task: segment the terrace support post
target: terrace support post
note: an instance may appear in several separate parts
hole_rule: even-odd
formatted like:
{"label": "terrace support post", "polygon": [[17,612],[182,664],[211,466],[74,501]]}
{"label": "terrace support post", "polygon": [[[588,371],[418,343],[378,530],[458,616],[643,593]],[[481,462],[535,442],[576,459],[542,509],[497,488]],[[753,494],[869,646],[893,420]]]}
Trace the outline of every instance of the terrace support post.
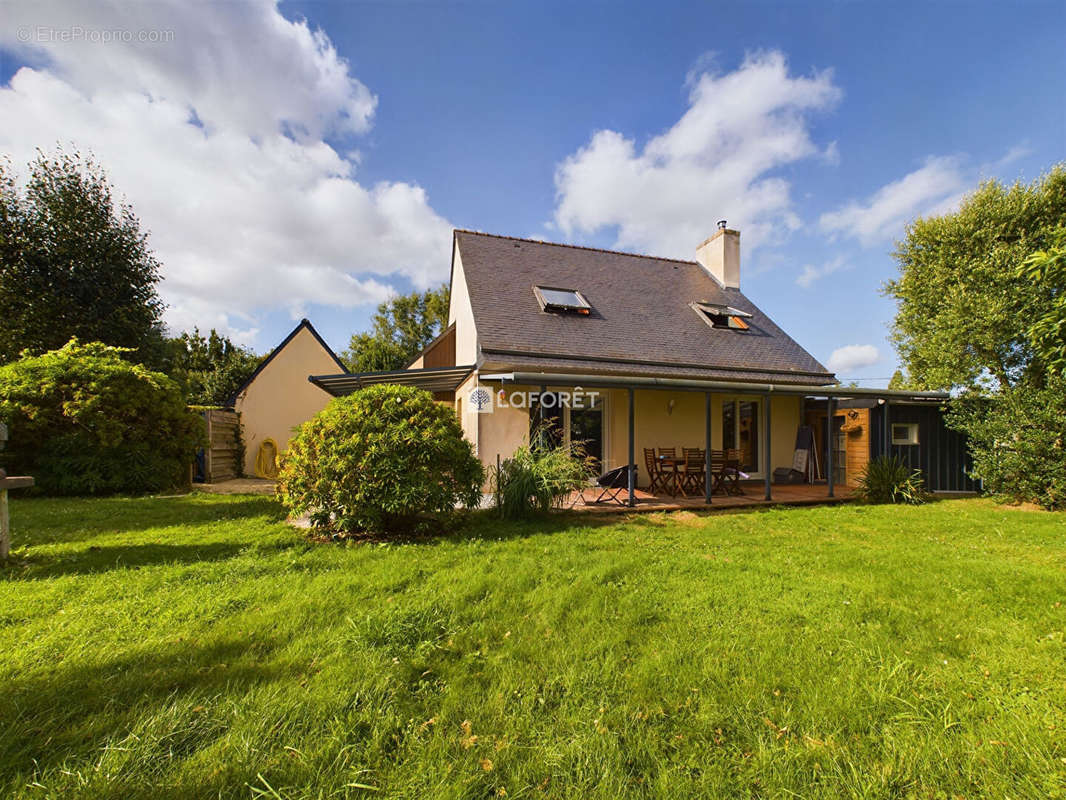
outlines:
{"label": "terrace support post", "polygon": [[635,393],[633,388],[628,388],[628,460],[627,464],[628,480],[628,507],[635,507],[636,503],[635,496],[635,472],[634,468],[635,458],[635,408],[634,397]]}
{"label": "terrace support post", "polygon": [[771,396],[769,393],[765,396],[764,409],[764,464],[765,500],[769,501],[772,500],[771,478],[772,466],[771,425]]}
{"label": "terrace support post", "polygon": [[531,431],[530,438],[530,449],[534,452],[539,452],[543,450],[547,440],[545,433],[545,415],[543,398],[546,391],[546,386],[541,384],[537,398],[537,423],[535,432]]}
{"label": "terrace support post", "polygon": [[835,399],[831,396],[827,398],[827,414],[826,437],[827,448],[826,461],[827,471],[828,497],[834,497],[834,464],[833,460],[834,450],[834,444],[833,440],[834,434],[833,427],[835,411]]}
{"label": "terrace support post", "polygon": [[887,399],[884,401],[883,414],[883,450],[882,455],[886,458],[890,456],[891,439],[889,403]]}
{"label": "terrace support post", "polygon": [[705,501],[707,505],[712,505],[712,483],[711,460],[712,436],[712,394],[706,391],[705,396],[705,466]]}

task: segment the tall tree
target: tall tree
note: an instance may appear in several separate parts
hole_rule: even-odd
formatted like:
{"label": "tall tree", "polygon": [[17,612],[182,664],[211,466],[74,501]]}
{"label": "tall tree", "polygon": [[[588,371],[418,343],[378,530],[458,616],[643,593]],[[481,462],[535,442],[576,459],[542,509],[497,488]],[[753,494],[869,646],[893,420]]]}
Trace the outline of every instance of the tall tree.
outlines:
{"label": "tall tree", "polygon": [[348,348],[341,357],[352,371],[358,372],[401,369],[411,362],[447,325],[449,294],[448,285],[443,285],[437,289],[397,296],[379,305],[374,317],[372,331],[353,335]]}
{"label": "tall tree", "polygon": [[26,189],[19,190],[9,163],[0,163],[0,315],[0,363],[13,360],[24,348],[37,353],[62,347],[71,337],[135,349],[135,359],[156,361],[161,353],[163,304],[156,291],[160,268],[130,206],[114,202],[111,186],[103,170],[89,158],[60,151],[52,158],[41,154],[30,166]]}
{"label": "tall tree", "polygon": [[887,388],[891,390],[902,390],[910,387],[910,382],[901,369],[896,369],[889,381]]}
{"label": "tall tree", "polygon": [[262,359],[251,351],[235,344],[227,337],[220,334],[213,328],[206,338],[197,328],[191,333],[185,333],[168,341],[170,352],[166,372],[184,388],[188,402],[198,405],[217,406],[226,405],[238,389],[256,369]]}
{"label": "tall tree", "polygon": [[1031,280],[1050,294],[1051,300],[1048,306],[1034,316],[1030,329],[1030,340],[1035,352],[1051,373],[1061,376],[1066,375],[1066,227],[1059,227],[1051,234],[1051,245],[1048,249],[1035,252],[1026,259],[1020,271],[1022,277]]}
{"label": "tall tree", "polygon": [[1031,325],[1054,301],[1053,291],[1047,284],[1024,277],[1018,268],[1031,253],[1051,246],[1053,230],[1066,223],[1066,164],[1059,164],[1032,184],[1007,186],[995,181],[986,182],[964,201],[958,212],[914,221],[895,251],[901,277],[886,284],[885,292],[896,299],[898,307],[892,338],[911,382],[916,388],[944,388],[988,383],[1008,387],[1024,381],[1043,386],[1047,366],[1032,346]]}

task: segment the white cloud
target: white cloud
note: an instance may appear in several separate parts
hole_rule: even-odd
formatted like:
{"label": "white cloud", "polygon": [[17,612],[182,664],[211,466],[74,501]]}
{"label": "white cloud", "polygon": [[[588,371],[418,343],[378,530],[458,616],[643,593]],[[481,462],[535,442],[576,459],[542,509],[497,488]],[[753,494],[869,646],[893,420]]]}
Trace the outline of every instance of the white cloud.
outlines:
{"label": "white cloud", "polygon": [[917,217],[939,216],[957,211],[965,197],[976,188],[978,182],[990,177],[1033,152],[1026,144],[1011,146],[1002,157],[992,162],[975,167],[960,156],[928,157],[922,166],[899,179],[884,185],[864,201],[852,201],[837,209],[820,215],[819,226],[823,231],[834,236],[852,236],[868,247],[903,235],[905,226]]}
{"label": "white cloud", "polygon": [[796,284],[804,288],[809,288],[818,280],[847,267],[848,263],[843,256],[838,256],[827,262],[821,266],[805,265],[802,273],[796,279]]}
{"label": "white cloud", "polygon": [[1026,144],[1019,144],[1013,146],[999,159],[990,166],[993,171],[1002,169],[1017,161],[1030,155],[1033,153],[1033,149]]}
{"label": "white cloud", "polygon": [[750,55],[737,70],[729,73],[689,75],[689,109],[670,129],[639,147],[634,140],[610,129],[595,132],[587,145],[563,161],[556,170],[557,202],[553,222],[567,235],[616,228],[616,247],[690,258],[698,244],[712,232],[715,221],[723,217],[744,233],[746,253],[779,230],[794,230],[800,223],[792,209],[789,181],[772,174],[773,170],[809,157],[834,158],[834,146],[821,151],[810,138],[809,114],[834,107],[842,95],[828,70],[805,77],[791,76],[784,55],[775,51]]}
{"label": "white cloud", "polygon": [[895,235],[900,235],[906,223],[922,213],[931,213],[939,207],[944,207],[956,200],[966,183],[957,157],[936,157],[927,159],[922,167],[882,187],[864,202],[851,202],[837,210],[822,214],[819,221],[820,228],[827,233],[849,235],[857,238],[866,246]]}
{"label": "white cloud", "polygon": [[874,365],[882,359],[876,347],[872,345],[864,345],[852,344],[835,349],[830,356],[826,365],[830,371],[837,374]]}
{"label": "white cloud", "polygon": [[[349,74],[348,66],[322,31],[312,31],[304,21],[285,20],[271,0],[244,0],[238,3],[220,3],[201,0],[141,3],[38,0],[34,3],[10,4],[5,10],[4,45],[31,56],[42,49],[51,60],[47,69],[86,96],[104,92],[135,92],[189,106],[208,131],[233,127],[256,136],[273,136],[283,124],[295,135],[313,139],[332,131],[363,132],[369,128],[377,101],[366,86]],[[141,33],[153,35],[156,41],[140,41]]]}
{"label": "white cloud", "polygon": [[838,143],[835,139],[826,147],[822,154],[822,157],[826,163],[832,166],[839,166],[841,160]]}
{"label": "white cloud", "polygon": [[61,29],[174,31],[170,43],[37,41],[27,57],[45,65],[21,68],[0,92],[0,151],[9,155],[17,169],[33,158],[36,146],[50,152],[57,142],[92,152],[139,217],[164,268],[163,297],[171,305],[166,318],[174,328],[219,326],[245,340],[255,335],[258,314],[282,307],[298,318],[311,303],[348,308],[386,298],[389,276],[404,276],[422,288],[447,277],[451,225],[433,210],[423,189],[411,183],[383,182],[364,187],[355,178],[357,154],[340,155],[323,137],[350,138],[370,126],[376,99],[349,71],[324,34],[283,18],[271,1],[239,3],[56,4],[12,6],[0,46],[16,48],[14,31]]}

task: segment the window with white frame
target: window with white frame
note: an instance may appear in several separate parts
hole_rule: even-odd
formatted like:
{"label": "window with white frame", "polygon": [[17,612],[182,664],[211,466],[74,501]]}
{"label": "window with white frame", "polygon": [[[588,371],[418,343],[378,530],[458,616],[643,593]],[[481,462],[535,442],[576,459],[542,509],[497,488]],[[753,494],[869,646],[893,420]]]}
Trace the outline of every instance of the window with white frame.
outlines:
{"label": "window with white frame", "polygon": [[893,445],[916,445],[919,443],[917,423],[891,423],[891,441]]}
{"label": "window with white frame", "polygon": [[742,471],[746,473],[760,473],[760,422],[762,418],[761,401],[756,399],[736,399],[728,398],[723,400],[722,409],[722,450],[739,450]]}

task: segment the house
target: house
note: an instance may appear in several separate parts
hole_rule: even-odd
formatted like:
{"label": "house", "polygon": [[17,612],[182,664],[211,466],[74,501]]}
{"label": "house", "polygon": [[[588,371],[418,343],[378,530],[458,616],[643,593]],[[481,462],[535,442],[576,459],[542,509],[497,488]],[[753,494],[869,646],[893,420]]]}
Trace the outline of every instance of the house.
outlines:
{"label": "house", "polygon": [[334,372],[347,368],[307,319],[303,319],[264,360],[232,397],[229,404],[239,413],[244,447],[244,475],[273,478],[276,473],[276,456],[286,449],[295,428],[322,410],[332,397],[307,381],[308,374]]}
{"label": "house", "polygon": [[[948,396],[940,392],[898,392],[838,387],[835,377],[741,292],[740,234],[721,222],[714,234],[696,248],[694,261],[679,260],[458,230],[453,235],[449,326],[406,370],[380,373],[312,375],[310,380],[334,396],[376,383],[403,383],[426,388],[443,402],[453,403],[465,434],[486,466],[510,456],[542,421],[552,422],[563,440],[581,440],[605,470],[628,464],[639,464],[637,483],[645,484],[643,449],[667,446],[739,450],[741,471],[764,484],[769,498],[773,469],[792,466],[799,427],[815,423],[821,475],[834,474],[838,485],[850,484],[865,461],[889,449],[946,446],[939,429],[915,430],[912,444],[885,440],[905,408],[930,408],[936,417]],[[836,445],[850,404],[867,404],[879,427],[868,426],[865,458],[851,458]],[[954,467],[943,474],[943,488],[966,488],[964,448],[953,440]],[[832,419],[833,447],[827,447],[827,419]]]}

